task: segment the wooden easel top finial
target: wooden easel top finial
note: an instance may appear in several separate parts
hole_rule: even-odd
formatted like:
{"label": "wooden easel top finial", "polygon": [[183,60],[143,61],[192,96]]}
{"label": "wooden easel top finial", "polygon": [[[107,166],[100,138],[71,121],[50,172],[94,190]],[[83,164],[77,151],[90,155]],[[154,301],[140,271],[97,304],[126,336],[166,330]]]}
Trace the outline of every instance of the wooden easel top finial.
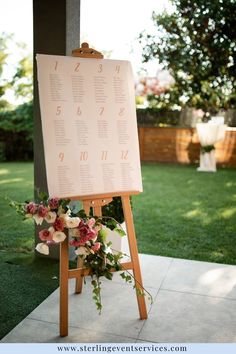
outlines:
{"label": "wooden easel top finial", "polygon": [[85,43],[82,43],[81,47],[76,49],[72,50],[72,55],[76,57],[91,58],[103,59],[104,56],[103,55],[101,52],[99,52],[92,48],[90,48],[88,43],[84,42]]}

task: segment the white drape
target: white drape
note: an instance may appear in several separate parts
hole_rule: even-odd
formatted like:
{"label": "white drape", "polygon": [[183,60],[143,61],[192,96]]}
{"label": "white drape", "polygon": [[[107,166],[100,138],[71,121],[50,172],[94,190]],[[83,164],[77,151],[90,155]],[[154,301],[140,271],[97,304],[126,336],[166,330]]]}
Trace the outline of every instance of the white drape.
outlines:
{"label": "white drape", "polygon": [[[224,139],[226,128],[227,126],[224,124],[199,123],[198,123],[196,126],[197,131],[199,139],[201,146],[214,145],[215,143]],[[210,152],[200,153],[200,165],[197,170],[200,171],[205,171],[214,172],[216,171],[216,167],[215,150],[211,150]]]}

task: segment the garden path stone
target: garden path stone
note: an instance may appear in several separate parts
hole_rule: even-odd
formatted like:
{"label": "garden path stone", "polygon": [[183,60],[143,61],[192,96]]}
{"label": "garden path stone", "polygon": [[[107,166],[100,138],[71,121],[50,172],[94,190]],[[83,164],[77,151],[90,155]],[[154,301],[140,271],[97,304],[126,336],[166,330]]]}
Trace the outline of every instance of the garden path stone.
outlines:
{"label": "garden path stone", "polygon": [[114,281],[102,280],[102,298],[103,306],[102,313],[99,317],[92,298],[90,282],[89,277],[81,295],[74,295],[74,280],[70,280],[69,305],[69,336],[61,338],[58,336],[59,330],[59,293],[58,289],[53,293],[9,333],[1,341],[7,343],[36,342],[101,343],[109,342],[114,343],[131,343],[144,341],[174,343],[180,342],[185,343],[236,343],[236,337],[236,287],[235,283],[236,275],[236,266],[169,258],[156,256],[140,255],[140,260],[144,284],[153,296],[154,301],[152,305],[147,301],[149,315],[148,320],[144,321],[139,320],[138,310],[135,293],[131,285],[123,283],[118,274],[114,274]]}
{"label": "garden path stone", "polygon": [[171,265],[167,275],[162,285],[162,289],[172,290],[184,292],[189,292],[197,294],[227,298],[236,300],[236,266],[196,261],[192,261],[180,259],[174,259]]}

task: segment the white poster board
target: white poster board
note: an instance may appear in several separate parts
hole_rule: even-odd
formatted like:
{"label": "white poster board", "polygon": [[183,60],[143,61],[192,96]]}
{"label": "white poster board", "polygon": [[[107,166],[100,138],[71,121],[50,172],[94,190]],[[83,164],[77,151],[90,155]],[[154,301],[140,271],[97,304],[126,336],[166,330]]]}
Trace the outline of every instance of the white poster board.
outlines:
{"label": "white poster board", "polygon": [[125,192],[142,192],[142,186],[134,91],[134,82],[130,63],[126,61],[101,59],[93,59],[37,54],[37,61],[39,93],[47,176],[48,191],[50,196],[61,197],[84,196]]}

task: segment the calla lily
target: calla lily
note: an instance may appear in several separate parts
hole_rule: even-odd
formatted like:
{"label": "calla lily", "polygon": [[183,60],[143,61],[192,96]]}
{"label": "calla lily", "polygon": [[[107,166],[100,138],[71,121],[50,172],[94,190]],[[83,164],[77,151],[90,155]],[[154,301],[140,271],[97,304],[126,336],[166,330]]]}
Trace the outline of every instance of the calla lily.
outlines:
{"label": "calla lily", "polygon": [[52,240],[57,243],[63,242],[65,240],[66,236],[64,232],[60,231],[55,231],[52,236]]}
{"label": "calla lily", "polygon": [[43,243],[38,243],[35,248],[38,252],[45,255],[49,255],[49,248],[47,244]]}
{"label": "calla lily", "polygon": [[35,222],[37,225],[41,225],[43,221],[44,218],[38,215],[39,214],[34,214],[33,217],[35,221]]}
{"label": "calla lily", "polygon": [[69,217],[65,219],[66,227],[69,228],[75,228],[79,226],[81,219],[78,217]]}
{"label": "calla lily", "polygon": [[57,214],[55,212],[49,211],[45,217],[45,221],[50,224],[50,223],[54,223],[57,217]]}

